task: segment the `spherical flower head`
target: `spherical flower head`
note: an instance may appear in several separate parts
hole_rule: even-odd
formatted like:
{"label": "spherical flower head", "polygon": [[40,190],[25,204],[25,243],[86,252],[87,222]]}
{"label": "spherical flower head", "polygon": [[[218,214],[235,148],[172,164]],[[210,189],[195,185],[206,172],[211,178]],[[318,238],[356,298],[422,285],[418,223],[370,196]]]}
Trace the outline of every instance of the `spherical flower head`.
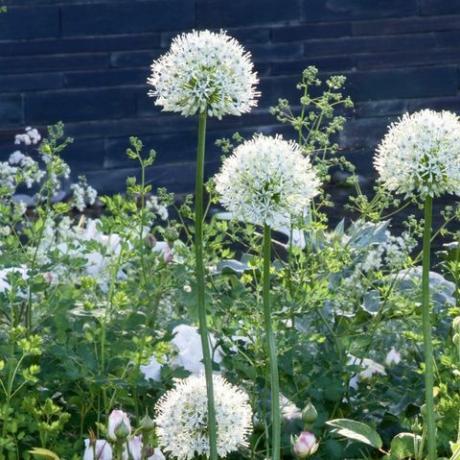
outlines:
{"label": "spherical flower head", "polygon": [[446,193],[460,195],[460,121],[456,114],[447,111],[437,112],[426,109],[410,115],[405,113],[397,123],[393,123],[377,149],[374,165],[380,176],[380,181],[387,190],[409,196],[416,194],[424,198],[428,196],[436,197]]}
{"label": "spherical flower head", "polygon": [[319,192],[320,182],[309,159],[303,156],[299,145],[294,142],[285,140],[280,136],[275,137],[260,135],[256,135],[250,140],[245,142],[237,147],[232,155],[225,160],[220,172],[215,178],[216,189],[219,194],[222,205],[238,219],[261,225],[265,224],[275,228],[285,225],[291,218],[301,216],[306,212],[311,201]]}
{"label": "spherical flower head", "polygon": [[209,116],[220,118],[225,115],[239,115],[250,111],[252,107],[256,106],[259,94],[255,89],[258,79],[253,67],[250,54],[244,50],[237,40],[228,36],[224,31],[217,33],[204,30],[179,35],[173,39],[170,50],[153,63],[151,67],[152,73],[147,82],[154,88],[148,94],[155,98],[155,104],[163,107],[164,111],[178,112],[185,116],[189,116],[199,113],[207,112]]}
{"label": "spherical flower head", "polygon": [[[175,388],[167,392],[158,402],[155,409],[156,415],[157,433],[160,447],[174,458],[181,460],[188,460],[202,455],[209,456],[209,446],[207,422],[207,402],[206,381],[204,377],[193,375],[183,380],[176,380]],[[230,453],[248,445],[247,439],[252,429],[252,412],[247,394],[236,386],[232,385],[219,375],[213,375],[217,430],[217,448],[219,457],[224,458]]]}

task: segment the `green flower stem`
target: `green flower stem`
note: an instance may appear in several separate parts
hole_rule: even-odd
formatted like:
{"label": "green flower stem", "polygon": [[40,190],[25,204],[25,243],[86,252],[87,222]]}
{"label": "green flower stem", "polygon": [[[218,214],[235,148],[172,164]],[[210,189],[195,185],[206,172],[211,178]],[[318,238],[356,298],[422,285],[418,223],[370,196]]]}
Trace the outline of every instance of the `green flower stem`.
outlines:
{"label": "green flower stem", "polygon": [[428,455],[427,460],[437,460],[436,432],[433,393],[434,379],[434,375],[433,371],[434,363],[432,336],[431,311],[429,277],[432,225],[432,207],[433,201],[432,197],[427,196],[425,200],[424,209],[423,259],[422,286],[422,319],[424,342],[425,374],[425,406],[426,410],[425,421],[427,433]]}
{"label": "green flower stem", "polygon": [[207,390],[208,404],[208,428],[210,451],[210,460],[217,460],[217,431],[214,402],[213,375],[211,354],[210,350],[205,301],[205,276],[203,258],[203,222],[204,218],[203,207],[204,171],[206,126],[206,111],[199,114],[197,157],[195,191],[195,244],[197,304],[199,319],[199,327],[203,352],[203,357]]}
{"label": "green flower stem", "polygon": [[268,225],[264,225],[263,248],[263,297],[264,321],[268,354],[269,358],[270,368],[271,403],[272,429],[272,460],[280,460],[281,421],[280,410],[279,381],[277,355],[275,340],[272,327],[272,319],[270,299],[270,277],[271,255],[271,230]]}

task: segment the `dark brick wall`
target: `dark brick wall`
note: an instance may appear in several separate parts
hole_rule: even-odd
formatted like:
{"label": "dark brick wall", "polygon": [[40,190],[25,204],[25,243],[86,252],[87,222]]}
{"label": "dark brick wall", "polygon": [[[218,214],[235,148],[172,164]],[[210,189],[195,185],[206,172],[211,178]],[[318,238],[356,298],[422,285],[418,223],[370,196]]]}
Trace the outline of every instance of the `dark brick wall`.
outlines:
{"label": "dark brick wall", "polygon": [[[165,185],[176,191],[190,191],[193,179],[196,120],[160,113],[147,96],[146,80],[151,61],[162,53],[176,33],[194,28],[225,28],[252,51],[261,80],[262,99],[259,108],[247,116],[210,122],[209,145],[218,137],[231,134],[235,130],[248,134],[257,129],[272,132],[278,129],[267,108],[280,97],[297,98],[295,84],[303,68],[313,63],[325,72],[338,72],[348,75],[347,91],[358,104],[340,140],[344,151],[357,163],[364,174],[370,175],[373,149],[388,123],[404,111],[427,107],[459,110],[460,16],[460,0],[10,0],[8,13],[0,15],[0,157],[5,158],[12,149],[11,140],[14,133],[26,125],[41,127],[59,120],[66,122],[67,133],[76,139],[67,156],[76,173],[86,173],[90,181],[107,192],[122,188],[125,176],[137,173],[124,153],[130,135],[140,135],[147,146],[158,150],[158,160],[149,177],[158,185]],[[211,147],[208,153],[208,171],[214,171],[219,161],[219,152]]]}

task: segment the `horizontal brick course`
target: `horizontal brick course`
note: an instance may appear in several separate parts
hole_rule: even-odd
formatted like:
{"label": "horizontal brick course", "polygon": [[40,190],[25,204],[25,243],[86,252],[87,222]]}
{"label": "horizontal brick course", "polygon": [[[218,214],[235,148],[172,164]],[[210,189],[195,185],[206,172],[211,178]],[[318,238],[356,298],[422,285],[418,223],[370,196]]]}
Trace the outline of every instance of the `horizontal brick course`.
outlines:
{"label": "horizontal brick course", "polygon": [[428,107],[460,111],[459,87],[460,83],[460,0],[131,0],[5,0],[10,10],[0,18],[0,161],[11,152],[14,132],[31,123],[43,131],[48,123],[64,120],[68,134],[76,138],[67,155],[75,173],[88,172],[89,179],[106,191],[114,191],[124,187],[126,174],[136,174],[136,169],[125,155],[129,135],[140,135],[148,148],[158,150],[158,162],[149,175],[156,185],[166,185],[177,191],[190,191],[193,180],[196,137],[196,119],[161,112],[148,95],[147,79],[151,62],[167,49],[173,37],[182,32],[201,28],[226,29],[252,53],[260,80],[261,97],[257,108],[250,114],[209,121],[207,173],[215,171],[219,164],[219,151],[213,144],[216,139],[238,130],[246,136],[257,130],[267,133],[279,132],[290,136],[289,128],[279,126],[267,110],[281,98],[287,98],[296,106],[301,93],[295,88],[305,66],[316,65],[325,77],[334,73],[344,73],[348,80],[343,93],[351,95],[356,102],[355,109],[346,113],[350,120],[340,137],[342,152],[358,163],[358,170],[370,174],[374,147],[389,121],[395,119],[403,112]]}

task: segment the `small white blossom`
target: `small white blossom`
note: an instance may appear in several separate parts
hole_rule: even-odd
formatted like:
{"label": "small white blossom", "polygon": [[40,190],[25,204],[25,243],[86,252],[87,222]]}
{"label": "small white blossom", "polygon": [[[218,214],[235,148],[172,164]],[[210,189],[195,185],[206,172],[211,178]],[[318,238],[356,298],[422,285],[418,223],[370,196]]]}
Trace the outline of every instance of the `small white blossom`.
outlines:
{"label": "small white blossom", "polygon": [[319,192],[320,182],[308,158],[303,157],[300,146],[293,142],[284,140],[280,135],[275,137],[260,135],[255,135],[253,139],[245,142],[237,147],[232,155],[225,160],[220,173],[215,176],[216,189],[219,194],[222,205],[238,219],[261,225],[266,224],[274,228],[283,227],[291,218],[304,215],[311,201]]}
{"label": "small white blossom", "polygon": [[154,88],[148,93],[155,99],[155,105],[162,106],[164,111],[180,112],[184,117],[205,112],[220,119],[225,115],[240,115],[251,110],[256,104],[256,98],[259,94],[255,90],[255,86],[258,82],[249,53],[245,51],[238,41],[230,37],[224,32],[216,33],[205,30],[178,35],[172,42],[170,50],[151,65],[152,74],[147,82]]}
{"label": "small white blossom", "polygon": [[80,175],[79,182],[71,185],[70,188],[73,192],[72,201],[74,206],[81,212],[85,210],[88,205],[92,205],[95,203],[97,196],[97,191],[93,187],[89,185],[84,177]]}
{"label": "small white blossom", "polygon": [[[202,363],[203,359],[203,354],[201,341],[201,337],[196,327],[183,324],[180,324],[172,330],[174,336],[171,342],[177,353],[171,360],[170,365],[175,368],[181,367],[194,374],[198,375],[202,373],[204,368]],[[213,352],[213,361],[219,364],[223,359],[221,351],[219,347]],[[215,347],[216,340],[213,334],[209,334],[209,339],[211,350]]]}
{"label": "small white blossom", "polygon": [[410,115],[406,113],[397,123],[391,124],[389,130],[378,147],[374,164],[380,176],[380,180],[387,190],[408,196],[414,193],[424,196],[439,196],[445,193],[460,195],[460,121],[456,114],[447,111],[437,112],[425,109]]}
{"label": "small white blossom", "polygon": [[35,145],[39,143],[41,139],[41,136],[37,129],[31,128],[32,127],[27,127],[24,134],[19,134],[15,136],[15,144],[17,144],[18,145],[22,143],[27,146],[31,145]]}
{"label": "small white blossom", "polygon": [[[204,376],[191,376],[183,380],[177,380],[174,388],[166,393],[158,402],[156,406],[156,419],[157,431],[160,447],[179,460],[190,460],[198,456],[209,456],[209,446],[207,420],[207,399],[206,382]],[[248,445],[248,437],[252,429],[252,412],[247,394],[236,386],[232,385],[219,375],[213,376],[214,384],[215,408],[218,431],[217,436],[217,450],[220,458],[226,457],[230,453]]]}
{"label": "small white blossom", "polygon": [[85,445],[85,449],[83,457],[83,460],[112,460],[113,456],[112,448],[109,443],[105,440],[96,440],[95,446],[91,446],[89,439],[85,439],[84,443]]}
{"label": "small white blossom", "polygon": [[302,411],[290,400],[284,395],[280,393],[280,405],[281,413],[284,419],[289,421],[302,418]]}
{"label": "small white blossom", "polygon": [[140,370],[146,380],[160,381],[162,365],[157,360],[155,355],[152,355],[149,360],[147,364],[140,366]]}
{"label": "small white blossom", "polygon": [[358,366],[362,369],[357,375],[353,376],[350,382],[350,387],[355,388],[356,390],[359,381],[364,381],[369,380],[375,375],[386,375],[386,372],[384,366],[368,358],[358,358],[350,354],[348,361],[348,365]]}
{"label": "small white blossom", "polygon": [[401,361],[401,355],[395,348],[393,346],[386,356],[385,361],[385,363],[388,367],[399,364]]}

